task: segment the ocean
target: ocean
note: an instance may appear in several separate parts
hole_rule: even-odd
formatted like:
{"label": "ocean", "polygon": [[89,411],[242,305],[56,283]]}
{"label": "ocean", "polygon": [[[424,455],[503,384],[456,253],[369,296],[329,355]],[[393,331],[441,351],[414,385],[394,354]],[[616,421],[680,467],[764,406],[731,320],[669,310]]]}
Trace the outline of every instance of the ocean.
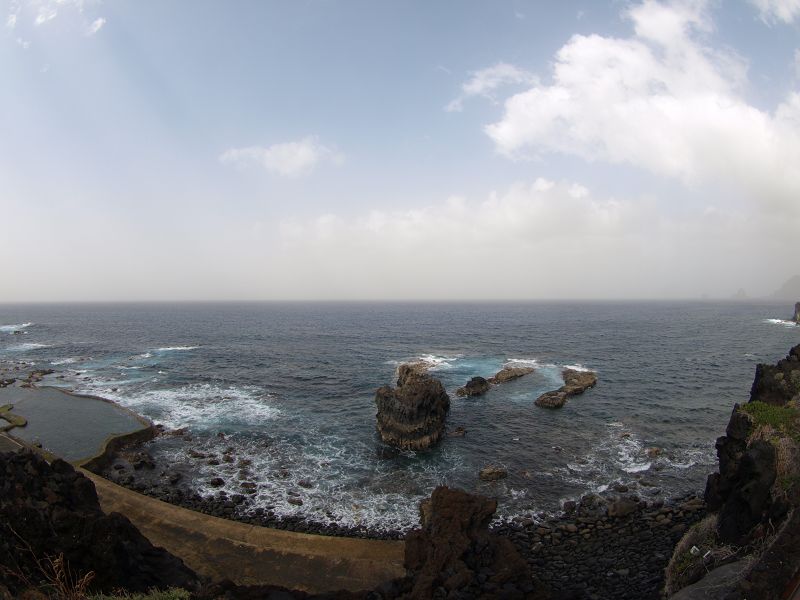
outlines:
{"label": "ocean", "polygon": [[[787,322],[792,307],[774,302],[701,302],[374,303],[76,304],[0,305],[0,364],[56,370],[41,383],[109,398],[168,428],[189,428],[191,441],[164,435],[148,445],[153,457],[185,474],[179,485],[206,493],[240,493],[237,463],[210,464],[191,455],[231,449],[237,458],[250,461],[257,489],[246,509],[266,508],[279,516],[299,516],[312,521],[379,530],[406,530],[418,522],[418,502],[441,483],[499,498],[501,517],[557,513],[563,501],[623,484],[645,497],[665,497],[703,489],[707,474],[715,469],[714,440],[723,433],[734,402],[747,402],[756,364],[781,359],[800,339],[800,328]],[[374,393],[379,386],[392,382],[399,363],[425,358],[452,398],[448,427],[467,429],[465,437],[450,437],[428,452],[400,452],[384,446],[376,435]],[[598,385],[555,411],[533,405],[538,395],[561,386],[560,371],[565,365],[597,371]],[[489,377],[506,364],[534,366],[537,371],[476,398],[457,398],[454,391],[474,375]],[[510,476],[497,482],[481,482],[477,471],[490,464],[506,467]],[[226,482],[220,489],[208,484],[217,476]],[[302,507],[288,502],[291,497],[302,497]]]}

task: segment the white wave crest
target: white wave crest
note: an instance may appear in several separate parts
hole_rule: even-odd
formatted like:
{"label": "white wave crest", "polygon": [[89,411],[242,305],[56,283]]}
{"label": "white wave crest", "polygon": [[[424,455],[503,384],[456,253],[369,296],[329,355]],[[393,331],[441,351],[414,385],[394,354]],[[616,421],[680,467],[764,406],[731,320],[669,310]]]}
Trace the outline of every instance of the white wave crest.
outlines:
{"label": "white wave crest", "polygon": [[276,418],[282,413],[268,402],[271,397],[258,388],[250,386],[228,386],[212,384],[191,384],[179,388],[152,390],[133,396],[119,396],[115,398],[121,403],[170,428],[190,427],[204,430],[221,428],[230,425],[237,427],[245,426]]}
{"label": "white wave crest", "polygon": [[161,347],[154,350],[157,352],[183,351],[195,350],[200,347],[195,345],[196,346],[181,346]]}
{"label": "white wave crest", "polygon": [[789,320],[775,319],[765,319],[763,322],[765,323],[774,324],[786,327],[797,327],[798,323],[794,321]]}
{"label": "white wave crest", "polygon": [[68,364],[72,364],[77,362],[81,359],[78,357],[67,357],[67,358],[55,360],[50,362],[50,364],[55,366]]}
{"label": "white wave crest", "polygon": [[537,359],[533,358],[510,358],[504,363],[504,367],[525,366],[536,368],[539,368],[543,366],[549,366],[547,365],[542,365]]}
{"label": "white wave crest", "polygon": [[12,333],[12,334],[16,332],[21,331],[33,325],[35,323],[29,322],[25,323],[5,325],[0,326],[0,332],[8,333]]}
{"label": "white wave crest", "polygon": [[41,349],[53,346],[49,344],[37,343],[23,343],[15,346],[11,346],[6,350],[14,352],[21,352]]}

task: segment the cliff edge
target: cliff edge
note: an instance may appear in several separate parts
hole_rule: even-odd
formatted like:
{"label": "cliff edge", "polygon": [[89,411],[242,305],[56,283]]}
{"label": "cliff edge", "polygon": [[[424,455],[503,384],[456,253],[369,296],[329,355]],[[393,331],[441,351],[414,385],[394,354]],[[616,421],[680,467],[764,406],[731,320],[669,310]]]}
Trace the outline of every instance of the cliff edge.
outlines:
{"label": "cliff edge", "polygon": [[689,595],[690,588],[706,574],[726,565],[737,564],[737,568],[725,567],[730,574],[725,585],[716,585],[716,597],[731,600],[748,598],[775,599],[782,598],[792,580],[800,576],[800,548],[796,542],[800,537],[800,345],[793,347],[788,356],[774,365],[758,364],[748,403],[734,406],[724,437],[716,441],[720,469],[708,477],[705,498],[711,515],[690,530],[676,548],[667,575],[667,594],[674,593],[683,588],[688,588],[674,598],[700,598],[702,583],[697,583],[698,596]]}

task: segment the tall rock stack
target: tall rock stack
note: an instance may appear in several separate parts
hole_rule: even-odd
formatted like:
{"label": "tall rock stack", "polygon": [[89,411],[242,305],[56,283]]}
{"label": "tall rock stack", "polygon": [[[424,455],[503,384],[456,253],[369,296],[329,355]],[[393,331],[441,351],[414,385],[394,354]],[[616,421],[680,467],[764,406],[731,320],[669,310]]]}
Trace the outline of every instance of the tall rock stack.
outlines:
{"label": "tall rock stack", "polygon": [[793,320],[798,324],[800,324],[800,302],[797,302],[795,305]]}
{"label": "tall rock stack", "polygon": [[401,449],[419,450],[428,448],[436,444],[445,434],[445,420],[450,404],[450,399],[440,381],[409,365],[401,365],[398,371],[397,387],[383,386],[377,390],[375,399],[378,410],[377,415],[377,427],[383,442]]}

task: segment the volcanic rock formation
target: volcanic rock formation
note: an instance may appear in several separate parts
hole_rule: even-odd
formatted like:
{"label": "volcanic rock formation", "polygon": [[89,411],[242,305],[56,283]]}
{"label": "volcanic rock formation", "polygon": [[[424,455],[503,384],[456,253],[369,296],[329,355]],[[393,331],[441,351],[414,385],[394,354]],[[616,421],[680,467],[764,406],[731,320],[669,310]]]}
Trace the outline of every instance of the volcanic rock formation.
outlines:
{"label": "volcanic rock formation", "polygon": [[428,448],[436,444],[445,434],[445,420],[450,404],[450,399],[440,381],[408,365],[401,365],[398,371],[397,387],[383,386],[377,390],[375,399],[377,406],[377,427],[382,440],[387,444],[403,449],[419,450]]}
{"label": "volcanic rock formation", "polygon": [[536,370],[531,367],[505,367],[488,380],[488,382],[492,384],[497,384],[504,383],[534,372]]}
{"label": "volcanic rock formation", "polygon": [[440,589],[441,596],[464,598],[534,598],[535,587],[528,566],[510,541],[489,532],[488,526],[497,508],[495,500],[440,486],[433,493],[430,499],[420,505],[421,528],[410,533],[406,540],[405,565],[410,575],[404,581],[396,582],[401,598],[424,598],[439,597],[435,592]]}
{"label": "volcanic rock formation", "polygon": [[489,383],[484,377],[477,376],[470,379],[465,386],[462,387],[457,390],[456,394],[461,397],[466,396],[478,396],[487,392],[491,388]]}
{"label": "volcanic rock formation", "polygon": [[541,395],[535,402],[537,406],[549,408],[559,408],[563,406],[568,398],[577,395],[581,394],[597,384],[597,374],[587,371],[579,371],[572,369],[563,369],[562,376],[565,384],[557,390],[551,391]]}
{"label": "volcanic rock formation", "polygon": [[800,324],[800,302],[797,302],[795,305],[793,319],[797,324]]}
{"label": "volcanic rock formation", "polygon": [[154,547],[127,518],[118,513],[103,514],[92,482],[59,458],[49,464],[37,454],[26,451],[21,452],[0,454],[0,575],[6,586],[18,592],[29,583],[37,584],[48,576],[41,568],[63,553],[64,563],[74,575],[95,574],[90,589],[94,591],[108,591],[120,588],[133,592],[144,592],[151,588],[183,587],[193,589],[198,581],[197,576],[177,558],[162,548]]}

